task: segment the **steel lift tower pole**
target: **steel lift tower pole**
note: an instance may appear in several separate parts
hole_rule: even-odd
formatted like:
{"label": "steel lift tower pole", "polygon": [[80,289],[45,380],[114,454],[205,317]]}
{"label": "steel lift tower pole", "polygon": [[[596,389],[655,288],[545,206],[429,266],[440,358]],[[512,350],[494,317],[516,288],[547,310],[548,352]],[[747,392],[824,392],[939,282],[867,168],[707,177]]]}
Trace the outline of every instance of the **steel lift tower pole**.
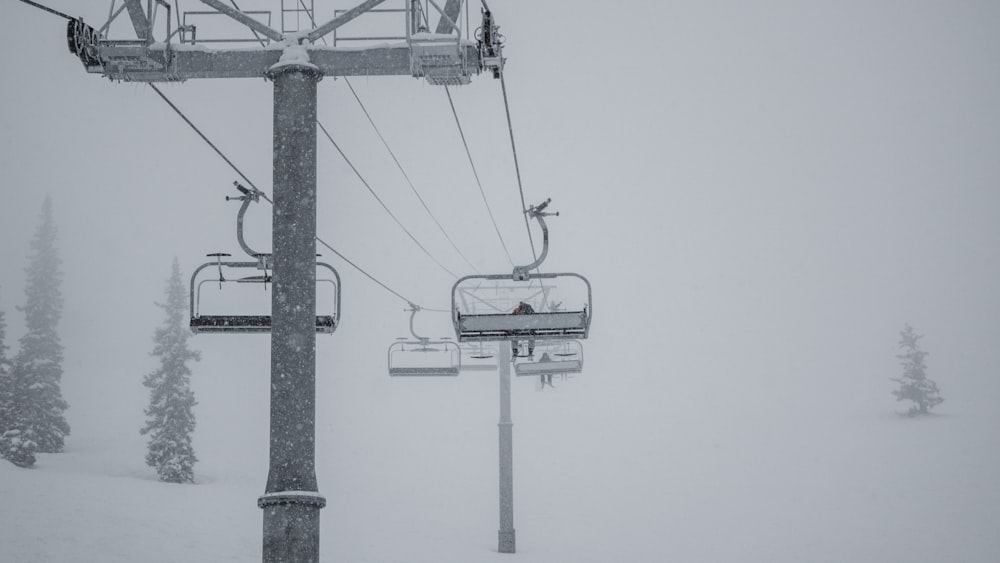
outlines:
{"label": "steel lift tower pole", "polygon": [[[264,494],[257,501],[263,512],[263,562],[268,563],[307,563],[319,561],[319,511],[327,502],[319,492],[315,470],[315,350],[316,128],[317,82],[325,76],[373,76],[400,75],[424,78],[434,85],[466,85],[473,75],[502,63],[498,45],[464,39],[457,23],[463,1],[447,0],[443,9],[431,0],[440,17],[435,33],[429,33],[428,17],[417,0],[407,0],[398,12],[405,14],[407,25],[398,42],[366,48],[317,45],[323,37],[386,1],[367,0],[309,31],[279,32],[220,0],[200,1],[251,29],[265,44],[254,47],[212,49],[196,41],[194,25],[171,28],[171,4],[165,0],[122,0],[116,12],[117,0],[113,2],[108,22],[98,30],[77,19],[69,22],[67,33],[70,50],[80,58],[87,71],[118,81],[161,82],[203,78],[268,78],[274,88],[273,215],[273,270],[271,366],[270,465]],[[137,39],[109,40],[107,32],[112,22],[126,11]]]}
{"label": "steel lift tower pole", "polygon": [[511,417],[511,381],[510,376],[512,357],[511,345],[506,342],[500,342],[497,357],[500,391],[500,416],[498,426],[499,450],[499,513],[498,552],[503,553],[516,553],[516,541],[514,525],[513,500],[513,423]]}
{"label": "steel lift tower pole", "polygon": [[270,70],[267,76],[274,83],[273,244],[273,282],[272,305],[270,443],[270,463],[265,493],[257,502],[263,510],[263,562],[319,561],[319,512],[326,500],[319,494],[315,470],[315,333],[316,139],[317,83],[322,76],[317,70],[301,64],[293,64]]}

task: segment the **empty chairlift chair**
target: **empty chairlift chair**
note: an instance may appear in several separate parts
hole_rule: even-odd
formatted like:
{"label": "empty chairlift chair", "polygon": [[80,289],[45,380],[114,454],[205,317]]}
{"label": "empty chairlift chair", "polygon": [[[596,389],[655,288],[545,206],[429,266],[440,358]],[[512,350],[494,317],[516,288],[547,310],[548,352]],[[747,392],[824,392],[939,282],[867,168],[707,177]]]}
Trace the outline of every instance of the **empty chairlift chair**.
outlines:
{"label": "empty chairlift chair", "polygon": [[476,342],[468,342],[460,344],[463,355],[461,370],[464,372],[480,372],[484,371],[493,372],[497,370],[497,353],[496,344],[482,341]]}
{"label": "empty chairlift chair", "polygon": [[[231,199],[243,201],[237,219],[237,237],[241,247],[253,261],[226,260],[231,255],[223,253],[208,254],[215,260],[201,265],[192,274],[190,289],[190,329],[196,333],[270,333],[273,325],[270,313],[271,294],[265,291],[272,280],[272,254],[254,252],[246,243],[243,234],[243,218],[250,203],[259,201],[260,193],[257,189],[249,189],[235,183],[243,195]],[[317,304],[324,305],[326,314],[316,315],[315,329],[318,334],[333,334],[339,323],[341,279],[335,269],[327,263],[317,261]],[[217,285],[218,293],[209,300],[216,309],[208,315],[201,311],[207,286],[211,287]],[[214,266],[217,277],[206,276],[202,272],[211,272]],[[227,302],[221,296],[223,292],[236,300]],[[254,296],[247,288],[263,288]],[[248,301],[255,312],[247,314]],[[257,272],[246,276],[247,270]],[[222,312],[223,305],[228,305],[228,309]]]}
{"label": "empty chairlift chair", "polygon": [[414,330],[413,323],[416,312],[420,310],[418,306],[411,304],[410,331],[413,339],[402,337],[390,346],[387,353],[388,372],[391,377],[410,377],[457,376],[462,369],[461,352],[459,346],[448,338],[433,340],[417,335]]}

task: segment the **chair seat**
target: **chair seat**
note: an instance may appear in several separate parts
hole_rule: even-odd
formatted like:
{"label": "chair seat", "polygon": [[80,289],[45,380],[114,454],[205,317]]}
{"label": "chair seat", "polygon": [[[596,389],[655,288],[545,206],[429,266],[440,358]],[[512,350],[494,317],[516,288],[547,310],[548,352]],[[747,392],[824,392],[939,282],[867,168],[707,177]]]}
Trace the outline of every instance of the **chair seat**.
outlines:
{"label": "chair seat", "polygon": [[389,376],[455,376],[459,375],[459,368],[455,367],[391,367],[389,370]]}
{"label": "chair seat", "polygon": [[[190,326],[192,332],[199,333],[271,333],[272,317],[268,315],[203,315],[191,319]],[[332,316],[317,316],[315,326],[316,333],[332,333],[337,326]]]}
{"label": "chair seat", "polygon": [[588,322],[586,310],[573,312],[554,312],[516,315],[512,314],[472,314],[459,316],[457,321],[459,341],[486,340],[521,340],[533,338],[546,339],[581,338],[587,333]]}
{"label": "chair seat", "polygon": [[568,360],[566,361],[534,362],[524,362],[515,364],[515,372],[517,376],[547,375],[549,374],[582,373],[582,362],[578,360]]}

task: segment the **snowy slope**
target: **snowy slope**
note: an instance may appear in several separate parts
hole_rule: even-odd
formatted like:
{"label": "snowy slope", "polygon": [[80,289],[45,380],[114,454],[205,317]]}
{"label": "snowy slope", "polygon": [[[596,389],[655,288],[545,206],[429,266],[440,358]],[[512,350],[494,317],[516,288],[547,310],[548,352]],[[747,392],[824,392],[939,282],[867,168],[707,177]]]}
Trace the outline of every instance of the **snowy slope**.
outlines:
{"label": "snowy slope", "polygon": [[[851,400],[855,393],[834,389],[819,401],[810,386],[751,372],[722,388],[705,376],[700,385],[651,384],[652,377],[616,375],[596,365],[587,373],[539,393],[528,378],[514,381],[516,556],[496,554],[496,376],[480,374],[447,380],[390,381],[381,374],[319,385],[332,408],[320,415],[319,480],[330,505],[322,512],[322,553],[325,561],[418,562],[522,561],[526,562],[711,561],[992,562],[1000,551],[1000,496],[996,409],[977,397],[955,397],[934,417],[914,421],[893,415],[891,396]],[[0,464],[0,562],[258,561],[261,515],[254,502],[263,485],[267,460],[252,439],[232,442],[232,425],[206,415],[199,431],[199,485],[182,486],[157,483],[142,462],[142,442],[123,433],[111,442],[76,435],[67,454],[42,456],[35,471]],[[225,375],[211,384],[200,382],[202,410],[227,383]],[[247,416],[261,405],[249,404],[230,410],[233,417]],[[265,431],[260,419],[246,427]]]}

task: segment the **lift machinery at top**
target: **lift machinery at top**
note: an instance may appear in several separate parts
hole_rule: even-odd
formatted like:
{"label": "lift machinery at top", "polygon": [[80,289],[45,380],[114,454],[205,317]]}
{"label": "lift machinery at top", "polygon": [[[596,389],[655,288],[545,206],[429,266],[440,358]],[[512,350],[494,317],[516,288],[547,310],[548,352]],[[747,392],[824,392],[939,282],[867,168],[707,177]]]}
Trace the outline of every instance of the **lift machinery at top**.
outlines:
{"label": "lift machinery at top", "polygon": [[417,335],[414,329],[414,318],[420,307],[410,303],[410,331],[413,339],[400,338],[388,348],[388,371],[390,376],[457,376],[462,368],[461,351],[457,344],[446,338],[435,340]]}
{"label": "lift machinery at top", "polygon": [[[317,25],[313,0],[281,0],[280,31],[271,26],[278,24],[270,9],[241,11],[225,0],[200,0],[209,10],[180,10],[179,0],[112,0],[108,20],[98,29],[78,19],[70,20],[66,31],[69,50],[79,58],[88,72],[101,74],[113,80],[155,82],[208,78],[262,77],[277,63],[288,46],[300,46],[308,55],[308,62],[325,76],[360,76],[409,74],[435,85],[467,85],[473,76],[487,69],[498,79],[503,66],[502,47],[503,40],[488,8],[482,10],[482,23],[474,38],[470,35],[468,0],[447,0],[442,7],[435,1],[406,0],[387,8],[378,7],[387,0],[364,0],[353,8],[333,11],[334,19]],[[110,27],[125,13],[137,36],[129,39],[111,38]],[[373,18],[367,26],[343,27],[368,12],[391,16],[387,19]],[[437,26],[430,27],[434,10],[440,15]],[[229,18],[244,25],[234,31]],[[389,23],[393,16],[398,16],[394,25]]]}
{"label": "lift machinery at top", "polygon": [[[191,330],[196,333],[270,333],[272,324],[270,314],[201,314],[203,287],[207,284],[217,284],[220,291],[227,285],[233,284],[267,288],[272,281],[272,254],[255,252],[247,244],[243,234],[244,217],[250,204],[259,201],[261,192],[253,188],[247,188],[234,181],[242,196],[225,198],[242,202],[237,217],[237,238],[242,249],[254,261],[235,261],[223,260],[231,255],[224,253],[208,254],[215,260],[201,265],[192,273],[190,289]],[[339,323],[340,301],[340,278],[336,270],[329,264],[316,261],[317,268],[327,271],[330,277],[321,278],[317,276],[317,288],[327,285],[332,289],[318,302],[333,308],[328,314],[316,315],[316,333],[333,334]],[[259,274],[239,277],[227,277],[226,272],[242,269],[258,270]],[[200,277],[201,273],[211,267],[217,268],[218,278]],[[247,306],[242,301],[234,305],[241,308]],[[261,301],[256,297],[252,301]]]}
{"label": "lift machinery at top", "polygon": [[[535,271],[547,257],[549,242],[548,231],[544,217],[555,214],[543,212],[552,200],[547,201],[526,211],[530,217],[538,221],[543,233],[543,249],[537,259],[529,265],[515,267],[512,274],[472,275],[461,278],[454,284],[452,292],[452,310],[453,322],[459,342],[494,341],[528,342],[528,346],[520,349],[531,355],[535,340],[574,340],[587,338],[592,315],[592,295],[590,283],[585,277],[575,273],[542,273]],[[517,306],[510,310],[500,310],[497,305],[481,297],[477,290],[485,286],[504,292],[508,303],[516,302]]]}

